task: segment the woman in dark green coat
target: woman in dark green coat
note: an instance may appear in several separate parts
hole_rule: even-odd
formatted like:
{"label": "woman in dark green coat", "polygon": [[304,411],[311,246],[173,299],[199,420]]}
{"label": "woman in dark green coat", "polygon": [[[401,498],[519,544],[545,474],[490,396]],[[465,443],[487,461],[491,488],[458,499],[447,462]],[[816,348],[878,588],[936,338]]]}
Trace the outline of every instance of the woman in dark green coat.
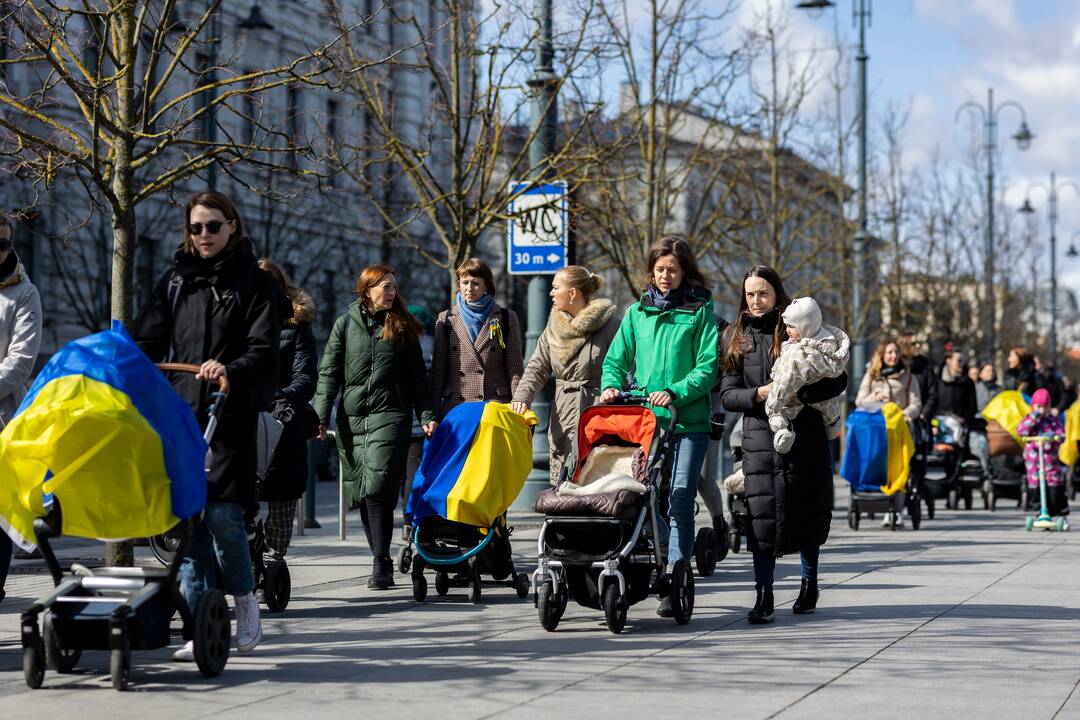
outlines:
{"label": "woman in dark green coat", "polygon": [[414,412],[428,436],[436,425],[430,401],[426,370],[419,342],[421,327],[408,311],[405,301],[398,292],[394,270],[387,265],[374,265],[363,269],[356,286],[357,300],[335,321],[322,358],[314,407],[320,420],[320,435],[324,437],[333,405],[337,402],[336,424],[337,444],[345,479],[346,500],[351,508],[359,508],[368,543],[374,556],[373,571],[367,587],[382,590],[394,585],[390,550],[394,512],[403,482],[411,431],[411,416]]}

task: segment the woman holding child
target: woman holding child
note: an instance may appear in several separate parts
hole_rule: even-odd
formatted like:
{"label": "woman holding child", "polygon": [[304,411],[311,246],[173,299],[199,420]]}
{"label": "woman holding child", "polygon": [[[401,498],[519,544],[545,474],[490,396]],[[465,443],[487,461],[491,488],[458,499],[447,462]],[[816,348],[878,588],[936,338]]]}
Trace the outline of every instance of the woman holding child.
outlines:
{"label": "woman holding child", "polygon": [[796,394],[803,407],[791,422],[795,442],[786,454],[777,453],[764,405],[772,386],[772,368],[788,335],[783,313],[792,302],[775,270],[766,266],[752,266],[745,274],[738,318],[725,332],[720,397],[726,411],[743,413],[743,468],[751,526],[747,541],[754,558],[756,602],[747,619],[754,624],[772,623],[774,616],[773,588],[776,557],[798,551],[802,561],[802,584],[792,610],[797,614],[813,613],[818,600],[817,577],[820,546],[826,542],[831,524],[833,471],[827,427],[821,412],[810,405],[832,400],[846,389],[847,373],[806,385]]}

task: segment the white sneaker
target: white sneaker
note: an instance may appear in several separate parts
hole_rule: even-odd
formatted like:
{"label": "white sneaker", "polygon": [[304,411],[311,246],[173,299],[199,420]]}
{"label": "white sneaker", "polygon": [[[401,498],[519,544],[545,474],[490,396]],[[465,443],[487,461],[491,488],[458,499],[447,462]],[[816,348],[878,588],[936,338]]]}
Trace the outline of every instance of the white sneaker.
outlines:
{"label": "white sneaker", "polygon": [[[886,513],[881,523],[881,528],[890,528],[891,526],[890,517],[889,513]],[[896,520],[896,528],[903,528],[904,524],[904,517],[902,514],[898,514]]]}
{"label": "white sneaker", "polygon": [[243,596],[234,597],[236,620],[236,634],[237,650],[241,653],[251,652],[260,642],[262,635],[258,603],[253,593],[249,593]]}
{"label": "white sneaker", "polygon": [[179,662],[194,662],[194,642],[190,640],[185,643],[183,647],[175,651],[172,656],[172,660]]}

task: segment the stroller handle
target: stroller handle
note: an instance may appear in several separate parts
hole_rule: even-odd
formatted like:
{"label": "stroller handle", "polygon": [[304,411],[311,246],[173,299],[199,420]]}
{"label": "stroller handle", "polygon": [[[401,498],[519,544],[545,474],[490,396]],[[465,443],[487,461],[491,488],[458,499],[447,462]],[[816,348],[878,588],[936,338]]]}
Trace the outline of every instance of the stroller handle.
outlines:
{"label": "stroller handle", "polygon": [[[652,406],[647,395],[637,395],[622,391],[619,395],[611,404],[616,405],[631,405]],[[672,403],[663,408],[668,411],[670,418],[668,425],[668,430],[673,431],[677,424],[678,416],[677,408]]]}
{"label": "stroller handle", "polygon": [[[201,369],[200,365],[185,363],[157,363],[157,368],[166,372],[178,372],[194,374],[198,374]],[[220,393],[229,394],[230,386],[227,377],[222,377],[215,380],[207,381],[216,383],[219,387]]]}
{"label": "stroller handle", "polygon": [[1055,441],[1060,442],[1065,440],[1064,436],[1056,434],[1046,436],[1042,435],[1034,436],[1020,436],[1020,441],[1027,443],[1038,443]]}

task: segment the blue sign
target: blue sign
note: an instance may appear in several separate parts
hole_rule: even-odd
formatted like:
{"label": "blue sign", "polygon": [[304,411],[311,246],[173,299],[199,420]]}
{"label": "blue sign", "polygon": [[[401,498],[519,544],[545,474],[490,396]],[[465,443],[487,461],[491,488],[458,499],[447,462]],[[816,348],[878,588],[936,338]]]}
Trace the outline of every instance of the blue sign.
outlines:
{"label": "blue sign", "polygon": [[507,224],[507,250],[508,270],[509,274],[553,274],[567,266],[567,188],[564,182],[532,186],[527,182],[516,182],[511,184],[510,191],[512,198],[508,210],[509,220]]}

